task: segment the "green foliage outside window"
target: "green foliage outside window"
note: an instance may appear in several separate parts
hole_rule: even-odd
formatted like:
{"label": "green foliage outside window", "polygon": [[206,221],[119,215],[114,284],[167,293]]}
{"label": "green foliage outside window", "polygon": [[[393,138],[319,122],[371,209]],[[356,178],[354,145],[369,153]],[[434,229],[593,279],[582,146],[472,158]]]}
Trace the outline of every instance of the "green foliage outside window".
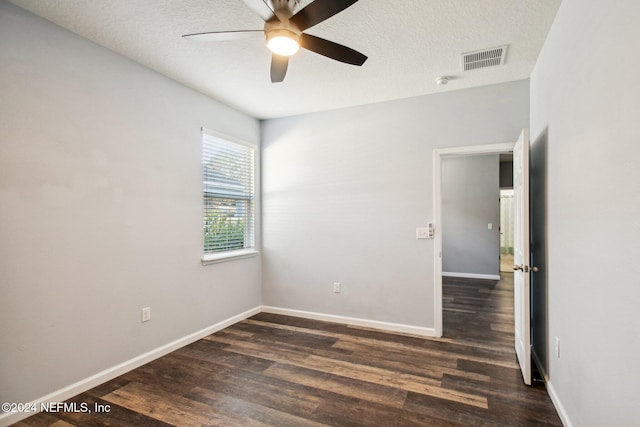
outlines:
{"label": "green foliage outside window", "polygon": [[205,247],[208,251],[212,251],[244,249],[245,222],[243,218],[233,217],[217,212],[207,212],[204,217],[204,229]]}

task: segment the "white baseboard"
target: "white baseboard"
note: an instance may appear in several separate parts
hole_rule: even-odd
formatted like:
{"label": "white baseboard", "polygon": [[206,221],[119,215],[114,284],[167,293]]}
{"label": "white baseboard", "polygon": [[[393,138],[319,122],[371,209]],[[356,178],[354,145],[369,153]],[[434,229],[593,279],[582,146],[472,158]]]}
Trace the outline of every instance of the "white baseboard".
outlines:
{"label": "white baseboard", "polygon": [[434,328],[429,328],[371,320],[312,312],[296,310],[284,308],[268,306],[262,306],[262,311],[268,313],[292,316],[316,320],[320,320],[350,325],[366,327],[395,332],[431,337],[436,337],[437,335]]}
{"label": "white baseboard", "polygon": [[573,427],[572,423],[554,388],[552,382],[546,379],[546,385],[547,391],[551,399],[551,400],[555,407],[562,422],[565,427]]}
{"label": "white baseboard", "polygon": [[442,272],[442,276],[451,277],[463,278],[480,279],[496,280],[500,280],[500,275],[477,274],[471,273],[464,273],[446,272]]}
{"label": "white baseboard", "polygon": [[564,427],[573,427],[568,415],[557,394],[552,384],[548,375],[535,351],[531,351],[532,358],[544,380],[548,394],[562,422]]}
{"label": "white baseboard", "polygon": [[[40,408],[42,403],[51,402],[62,402],[66,400],[147,363],[209,335],[259,313],[262,307],[259,306],[183,337],[108,369],[37,399],[29,403],[30,407]],[[0,414],[0,427],[8,426],[32,415],[37,412],[17,412]]]}

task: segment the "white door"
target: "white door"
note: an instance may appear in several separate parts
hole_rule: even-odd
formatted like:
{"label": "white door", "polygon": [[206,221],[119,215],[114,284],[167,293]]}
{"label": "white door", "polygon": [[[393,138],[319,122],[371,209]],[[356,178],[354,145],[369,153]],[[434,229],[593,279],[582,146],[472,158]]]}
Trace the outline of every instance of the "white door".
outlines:
{"label": "white door", "polygon": [[531,385],[531,354],[530,319],[530,281],[529,264],[530,260],[529,223],[529,130],[524,128],[514,148],[513,154],[514,196],[514,296],[515,337],[515,348],[525,384]]}

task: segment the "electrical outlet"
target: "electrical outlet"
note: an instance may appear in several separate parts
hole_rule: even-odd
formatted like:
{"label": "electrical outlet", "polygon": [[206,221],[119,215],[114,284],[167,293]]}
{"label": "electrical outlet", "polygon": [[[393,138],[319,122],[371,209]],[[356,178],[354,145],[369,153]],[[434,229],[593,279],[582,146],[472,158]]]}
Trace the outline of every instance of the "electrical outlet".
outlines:
{"label": "electrical outlet", "polygon": [[560,358],[560,341],[559,337],[555,337],[555,352],[556,358]]}
{"label": "electrical outlet", "polygon": [[334,282],[333,285],[333,292],[336,293],[340,293],[341,291],[341,284],[337,282]]}
{"label": "electrical outlet", "polygon": [[143,323],[151,320],[151,309],[150,307],[146,307],[141,309],[141,322],[143,322]]}

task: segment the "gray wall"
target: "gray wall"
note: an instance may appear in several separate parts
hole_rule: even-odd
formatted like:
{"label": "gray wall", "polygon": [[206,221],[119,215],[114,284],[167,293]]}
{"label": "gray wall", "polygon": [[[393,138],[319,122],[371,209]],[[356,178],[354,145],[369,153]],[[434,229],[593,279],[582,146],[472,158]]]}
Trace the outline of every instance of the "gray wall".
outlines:
{"label": "gray wall", "polygon": [[[531,78],[531,141],[546,143],[548,204],[547,209],[548,245],[548,346],[550,354],[546,369],[550,378],[550,392],[555,395],[572,426],[638,425],[638,390],[640,342],[638,307],[640,303],[640,281],[636,269],[640,255],[640,169],[640,148],[637,125],[640,114],[640,82],[637,71],[640,67],[640,28],[637,23],[640,13],[640,3],[636,0],[619,0],[613,8],[610,2],[596,1],[563,0]],[[555,358],[553,339],[560,337],[560,358]]]}
{"label": "gray wall", "polygon": [[[261,304],[259,257],[202,267],[201,125],[259,145],[259,123],[254,120],[10,4],[0,0],[0,402],[28,402]],[[152,307],[152,321],[141,325],[140,308]]]}
{"label": "gray wall", "polygon": [[[263,122],[263,304],[271,306],[431,328],[434,324],[433,240],[416,240],[415,230],[433,220],[433,148],[515,141],[523,128],[528,126],[528,81],[518,81],[505,84],[452,92],[346,109],[267,121]],[[332,294],[331,289],[334,280],[343,283],[342,294]]]}
{"label": "gray wall", "polygon": [[[441,163],[442,215],[442,266],[443,274],[451,273],[469,275],[482,275],[499,276],[500,216],[499,193],[499,154],[495,155],[443,157]],[[487,229],[490,222],[493,228]]]}

